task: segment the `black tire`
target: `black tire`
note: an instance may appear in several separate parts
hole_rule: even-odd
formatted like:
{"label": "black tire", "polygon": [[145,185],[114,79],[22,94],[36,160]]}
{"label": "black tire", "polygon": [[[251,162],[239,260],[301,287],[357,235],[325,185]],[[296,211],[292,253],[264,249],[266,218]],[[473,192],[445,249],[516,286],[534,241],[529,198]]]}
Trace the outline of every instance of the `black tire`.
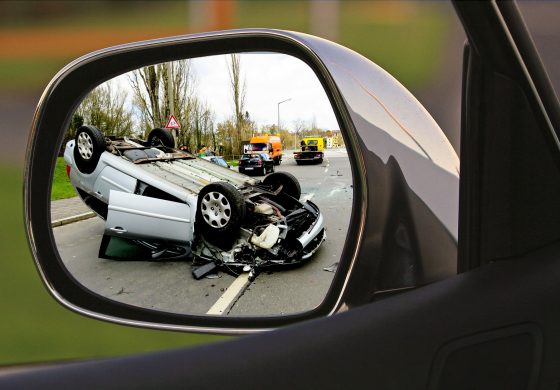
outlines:
{"label": "black tire", "polygon": [[272,165],[270,171],[270,173],[274,173],[275,172],[275,168],[274,165]]}
{"label": "black tire", "polygon": [[319,162],[317,163],[322,164],[323,162],[323,158],[319,159]]}
{"label": "black tire", "polygon": [[175,142],[172,134],[170,130],[161,128],[156,128],[151,130],[148,136],[148,145],[151,147],[166,146],[164,147],[175,148]]}
{"label": "black tire", "polygon": [[297,165],[301,165],[301,162],[297,160],[296,159],[296,163]]}
{"label": "black tire", "polygon": [[[196,216],[196,227],[206,239],[214,243],[221,243],[227,246],[226,242],[237,237],[239,228],[246,215],[246,207],[244,198],[234,186],[226,182],[215,182],[204,187],[200,192],[198,198]],[[213,211],[216,206],[215,214]]]}
{"label": "black tire", "polygon": [[267,174],[267,170],[266,166],[263,166],[261,176],[265,176]]}
{"label": "black tire", "polygon": [[263,179],[263,184],[272,186],[273,192],[281,186],[282,186],[281,192],[299,200],[301,193],[301,188],[297,178],[293,175],[287,172],[276,172],[270,174]]}
{"label": "black tire", "polygon": [[78,169],[82,173],[89,174],[93,172],[97,166],[100,157],[106,148],[106,144],[104,136],[95,126],[85,125],[79,128],[76,132],[74,150],[73,149],[74,160]]}

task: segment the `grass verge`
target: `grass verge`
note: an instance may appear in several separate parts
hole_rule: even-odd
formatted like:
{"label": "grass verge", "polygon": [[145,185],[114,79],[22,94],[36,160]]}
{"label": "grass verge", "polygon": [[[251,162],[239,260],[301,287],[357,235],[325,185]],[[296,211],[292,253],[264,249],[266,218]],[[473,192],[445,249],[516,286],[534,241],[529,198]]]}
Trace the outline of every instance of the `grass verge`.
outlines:
{"label": "grass verge", "polygon": [[55,200],[71,198],[76,196],[76,192],[69,179],[66,172],[66,163],[63,157],[58,157],[56,164],[51,194],[51,200]]}

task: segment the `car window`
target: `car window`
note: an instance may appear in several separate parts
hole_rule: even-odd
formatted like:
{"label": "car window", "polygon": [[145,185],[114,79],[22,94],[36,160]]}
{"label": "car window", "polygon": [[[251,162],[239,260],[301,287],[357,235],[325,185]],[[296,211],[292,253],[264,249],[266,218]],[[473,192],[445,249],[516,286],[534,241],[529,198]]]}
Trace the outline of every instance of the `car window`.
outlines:
{"label": "car window", "polygon": [[253,144],[248,144],[247,146],[247,150],[250,151],[256,151],[267,150],[267,144],[265,143],[255,143]]}
{"label": "car window", "polygon": [[228,167],[228,165],[226,161],[222,158],[216,158],[215,157],[214,162],[221,166],[226,167]]}

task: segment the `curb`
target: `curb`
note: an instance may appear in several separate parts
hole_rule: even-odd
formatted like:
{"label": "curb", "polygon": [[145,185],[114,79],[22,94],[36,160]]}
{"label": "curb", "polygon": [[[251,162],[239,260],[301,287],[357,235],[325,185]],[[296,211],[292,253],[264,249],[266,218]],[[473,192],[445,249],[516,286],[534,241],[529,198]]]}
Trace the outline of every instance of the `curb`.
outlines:
{"label": "curb", "polygon": [[88,212],[69,217],[64,218],[56,220],[51,222],[51,227],[57,227],[76,222],[91,218],[95,216],[95,213],[90,211],[91,212]]}

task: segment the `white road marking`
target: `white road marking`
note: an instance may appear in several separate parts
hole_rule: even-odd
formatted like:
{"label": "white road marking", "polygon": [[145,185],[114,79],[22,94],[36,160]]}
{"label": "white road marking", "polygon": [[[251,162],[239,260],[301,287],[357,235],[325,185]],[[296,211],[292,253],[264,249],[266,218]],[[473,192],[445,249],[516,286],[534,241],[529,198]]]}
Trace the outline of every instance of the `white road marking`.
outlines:
{"label": "white road marking", "polygon": [[243,273],[238,276],[208,311],[206,314],[211,315],[222,315],[228,308],[233,302],[240,293],[248,286],[249,282],[249,272]]}
{"label": "white road marking", "polygon": [[333,196],[337,193],[342,191],[344,189],[342,188],[335,188],[333,189],[329,192],[328,197],[332,197]]}

